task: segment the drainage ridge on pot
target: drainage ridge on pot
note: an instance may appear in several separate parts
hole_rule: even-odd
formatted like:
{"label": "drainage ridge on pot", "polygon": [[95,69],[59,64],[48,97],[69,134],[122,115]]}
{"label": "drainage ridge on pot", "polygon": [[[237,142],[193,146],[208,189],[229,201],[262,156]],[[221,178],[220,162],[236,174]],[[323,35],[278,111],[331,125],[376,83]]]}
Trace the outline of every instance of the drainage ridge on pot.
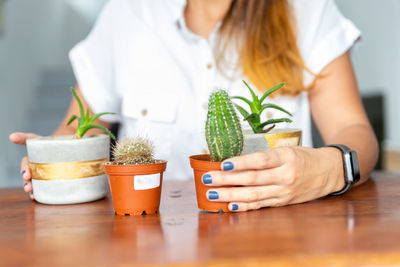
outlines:
{"label": "drainage ridge on pot", "polygon": [[33,190],[36,201],[45,204],[73,204],[93,201],[103,198],[107,195],[108,189],[107,177],[104,171],[103,163],[108,161],[110,139],[108,135],[101,134],[99,135],[91,135],[85,136],[81,139],[73,139],[73,136],[55,136],[41,137],[27,140],[27,148],[29,163],[32,174],[32,182]]}
{"label": "drainage ridge on pot", "polygon": [[117,143],[112,152],[115,161],[105,163],[104,168],[109,177],[110,187],[114,209],[116,214],[121,215],[137,215],[158,213],[160,203],[163,174],[166,168],[167,161],[161,160],[157,160],[153,158],[153,145],[148,139],[140,137],[129,138]]}

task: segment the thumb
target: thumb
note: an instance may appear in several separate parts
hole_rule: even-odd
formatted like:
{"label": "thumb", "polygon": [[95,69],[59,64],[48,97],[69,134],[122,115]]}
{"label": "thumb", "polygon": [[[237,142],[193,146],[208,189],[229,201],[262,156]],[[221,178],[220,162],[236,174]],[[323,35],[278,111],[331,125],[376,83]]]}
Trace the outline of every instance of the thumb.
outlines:
{"label": "thumb", "polygon": [[38,137],[40,137],[41,136],[32,133],[28,133],[17,132],[10,134],[9,139],[12,143],[20,145],[26,145],[26,140]]}

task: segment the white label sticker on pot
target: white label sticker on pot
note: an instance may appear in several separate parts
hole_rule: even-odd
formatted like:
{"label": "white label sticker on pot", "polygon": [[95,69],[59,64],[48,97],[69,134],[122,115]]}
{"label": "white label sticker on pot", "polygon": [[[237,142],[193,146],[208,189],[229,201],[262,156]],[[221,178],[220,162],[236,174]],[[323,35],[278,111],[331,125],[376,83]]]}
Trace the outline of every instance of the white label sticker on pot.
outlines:
{"label": "white label sticker on pot", "polygon": [[134,178],[134,189],[137,190],[145,190],[159,187],[160,185],[160,173],[156,173],[158,174],[144,175],[136,175]]}

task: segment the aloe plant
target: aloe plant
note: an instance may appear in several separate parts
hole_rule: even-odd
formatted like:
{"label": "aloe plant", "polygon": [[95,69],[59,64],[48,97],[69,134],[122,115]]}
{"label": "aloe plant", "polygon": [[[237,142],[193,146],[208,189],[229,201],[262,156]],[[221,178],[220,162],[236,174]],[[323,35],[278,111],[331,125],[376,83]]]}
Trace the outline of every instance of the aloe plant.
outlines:
{"label": "aloe plant", "polygon": [[90,118],[89,112],[89,108],[85,111],[82,103],[80,99],[76,93],[74,88],[71,88],[71,91],[79,106],[80,112],[80,118],[76,115],[72,115],[68,122],[67,121],[67,125],[70,125],[74,120],[78,120],[78,127],[74,135],[73,139],[78,139],[82,138],[87,131],[94,128],[100,129],[104,131],[106,133],[113,139],[115,139],[115,136],[106,128],[100,125],[94,124],[92,123],[99,118],[104,115],[110,114],[114,114],[116,113],[105,112],[96,114],[91,117]]}
{"label": "aloe plant", "polygon": [[[291,123],[292,119],[286,118],[270,119],[261,123],[261,113],[265,110],[269,108],[278,110],[283,112],[291,116],[293,115],[283,108],[277,105],[269,103],[263,103],[266,98],[273,93],[285,85],[285,83],[282,83],[275,86],[268,90],[259,98],[248,84],[243,80],[244,83],[250,92],[252,97],[252,101],[244,97],[238,96],[234,96],[230,98],[241,100],[250,106],[251,113],[247,112],[241,105],[235,104],[236,109],[239,111],[244,118],[244,120],[248,122],[252,129],[254,133],[263,133],[267,132],[273,128],[276,123],[286,122]],[[268,125],[270,125],[273,124],[273,126],[268,128],[265,131],[264,128]]]}

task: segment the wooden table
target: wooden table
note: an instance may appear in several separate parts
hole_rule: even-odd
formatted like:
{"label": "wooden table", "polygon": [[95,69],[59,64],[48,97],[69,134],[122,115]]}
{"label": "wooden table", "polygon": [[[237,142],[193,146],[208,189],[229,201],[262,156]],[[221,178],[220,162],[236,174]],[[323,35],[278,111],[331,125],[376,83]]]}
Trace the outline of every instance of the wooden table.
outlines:
{"label": "wooden table", "polygon": [[86,204],[58,206],[43,205],[29,200],[21,188],[7,189],[0,189],[0,266],[27,266],[98,265],[107,266],[112,265],[129,266],[139,264],[178,264],[196,265],[213,264],[219,266],[265,265],[272,264],[282,266],[333,266],[400,265],[400,174],[388,173],[374,173],[372,179],[365,184],[340,197],[329,197],[308,203],[278,208],[272,208],[243,213],[219,214],[199,212],[196,205],[194,186],[193,182],[168,182],[164,184],[160,215],[135,216],[115,216],[109,199]]}

